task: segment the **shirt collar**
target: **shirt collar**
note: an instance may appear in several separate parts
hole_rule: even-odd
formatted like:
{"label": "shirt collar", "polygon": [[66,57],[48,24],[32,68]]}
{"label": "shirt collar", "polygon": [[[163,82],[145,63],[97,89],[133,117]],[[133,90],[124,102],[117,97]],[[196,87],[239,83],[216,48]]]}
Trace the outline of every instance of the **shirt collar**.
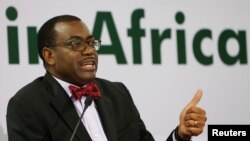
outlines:
{"label": "shirt collar", "polygon": [[[74,85],[67,82],[53,76],[54,79],[55,77],[55,79],[62,87],[66,92],[69,97],[73,96],[72,95],[68,87],[70,85]],[[77,87],[77,86],[76,85],[76,87]]]}

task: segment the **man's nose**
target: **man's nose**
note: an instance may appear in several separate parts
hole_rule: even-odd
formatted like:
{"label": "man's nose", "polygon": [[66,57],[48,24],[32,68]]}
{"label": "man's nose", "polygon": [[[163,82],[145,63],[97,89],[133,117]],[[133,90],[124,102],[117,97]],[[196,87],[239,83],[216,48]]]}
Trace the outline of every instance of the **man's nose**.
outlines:
{"label": "man's nose", "polygon": [[80,52],[84,55],[87,54],[92,54],[96,53],[96,50],[92,47],[88,45],[84,46],[86,47]]}

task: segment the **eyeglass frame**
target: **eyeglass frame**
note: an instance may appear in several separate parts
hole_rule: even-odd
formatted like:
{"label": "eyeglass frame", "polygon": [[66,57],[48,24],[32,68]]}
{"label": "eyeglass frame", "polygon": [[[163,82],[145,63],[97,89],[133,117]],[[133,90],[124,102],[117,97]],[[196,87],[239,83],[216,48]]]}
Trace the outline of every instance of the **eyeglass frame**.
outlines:
{"label": "eyeglass frame", "polygon": [[[78,51],[84,51],[82,50],[86,49],[87,46],[92,47],[92,49],[95,49],[93,50],[98,51],[100,49],[101,45],[101,40],[95,39],[85,40],[79,37],[73,37],[75,38],[71,38],[65,41],[50,43],[52,44],[48,44],[45,46],[62,46],[70,48],[73,50]],[[75,40],[75,41],[79,40],[80,41],[80,45],[78,45],[74,46],[72,42]],[[97,43],[98,43],[96,47],[95,44]]]}

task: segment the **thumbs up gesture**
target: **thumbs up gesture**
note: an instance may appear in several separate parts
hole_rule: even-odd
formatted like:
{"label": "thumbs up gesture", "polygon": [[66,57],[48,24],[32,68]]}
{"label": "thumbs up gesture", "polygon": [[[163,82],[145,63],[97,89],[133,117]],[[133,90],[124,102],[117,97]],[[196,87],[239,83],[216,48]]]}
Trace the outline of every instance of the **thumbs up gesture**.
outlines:
{"label": "thumbs up gesture", "polygon": [[185,140],[189,139],[193,136],[197,136],[203,132],[203,129],[205,125],[205,123],[207,119],[205,110],[197,106],[202,96],[202,91],[200,90],[198,90],[191,101],[188,103],[182,111],[179,118],[180,122],[179,126],[178,127],[178,136]]}

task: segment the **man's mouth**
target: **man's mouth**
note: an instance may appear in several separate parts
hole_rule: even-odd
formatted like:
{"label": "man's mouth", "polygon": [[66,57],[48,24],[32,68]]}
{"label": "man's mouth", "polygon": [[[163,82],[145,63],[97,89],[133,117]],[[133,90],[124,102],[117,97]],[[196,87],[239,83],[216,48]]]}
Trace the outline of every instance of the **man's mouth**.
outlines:
{"label": "man's mouth", "polygon": [[92,71],[96,70],[96,68],[95,61],[91,60],[85,60],[81,61],[80,65],[83,70],[86,71]]}

